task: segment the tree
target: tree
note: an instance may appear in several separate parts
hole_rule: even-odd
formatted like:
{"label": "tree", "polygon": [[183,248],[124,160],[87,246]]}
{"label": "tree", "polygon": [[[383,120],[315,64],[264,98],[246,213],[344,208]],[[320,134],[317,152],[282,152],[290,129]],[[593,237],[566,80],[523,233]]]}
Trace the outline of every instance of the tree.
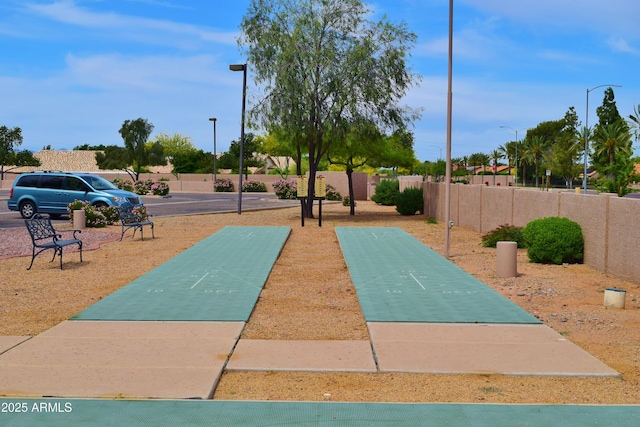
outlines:
{"label": "tree", "polygon": [[163,154],[167,157],[172,157],[178,154],[183,154],[197,151],[190,137],[175,133],[172,135],[162,132],[157,133],[153,141],[160,144],[163,149]]}
{"label": "tree", "polygon": [[[125,120],[119,132],[122,136],[127,154],[128,166],[133,166],[133,174],[132,178],[136,181],[138,181],[141,169],[146,166],[153,165],[166,165],[166,160],[162,152],[162,147],[159,143],[155,143],[147,147],[147,142],[154,126],[145,119],[139,118],[135,120]],[[130,171],[126,171],[131,175]]]}
{"label": "tree", "polygon": [[600,176],[599,188],[608,192],[614,192],[621,196],[627,193],[630,182],[633,164],[631,158],[633,152],[631,135],[628,124],[620,115],[617,109],[613,89],[609,87],[605,90],[605,94],[602,105],[596,109],[599,120],[593,131],[593,146],[592,163]]}
{"label": "tree", "polygon": [[362,122],[350,124],[344,123],[348,130],[346,134],[341,131],[336,132],[336,137],[346,136],[344,141],[333,141],[330,149],[327,155],[330,164],[341,165],[345,167],[348,180],[349,197],[350,207],[350,215],[355,215],[355,205],[352,175],[354,170],[368,163],[372,158],[381,153],[386,152],[384,145],[387,141],[373,122],[360,121]]}
{"label": "tree", "polygon": [[[254,153],[261,152],[262,148],[261,139],[252,133],[246,133],[245,138],[243,154],[243,165],[245,175],[248,167],[259,167],[263,165],[263,162],[255,158]],[[218,163],[221,168],[227,169],[238,170],[239,168],[240,150],[240,141],[232,141],[228,151],[222,154],[219,159]]]}
{"label": "tree", "polygon": [[413,148],[414,140],[413,133],[404,128],[395,130],[391,135],[383,135],[384,143],[371,159],[368,165],[378,168],[391,168],[393,172],[393,176],[397,177],[399,168],[411,169],[415,163],[416,158]]}
{"label": "tree", "polygon": [[503,155],[500,150],[496,149],[495,149],[490,153],[490,157],[493,162],[493,168],[492,166],[493,174],[493,185],[497,184],[496,183],[496,176],[498,164],[498,161],[503,158]]}
{"label": "tree", "polygon": [[529,153],[529,157],[532,159],[535,166],[535,188],[539,187],[539,167],[545,153],[547,149],[545,138],[538,135],[531,136],[527,135],[527,138],[525,144],[525,150]]}
{"label": "tree", "polygon": [[594,135],[594,166],[601,176],[599,187],[604,191],[617,193],[619,196],[623,196],[629,192],[628,188],[631,181],[631,177],[633,170],[633,164],[632,157],[633,153],[631,136],[627,128],[621,120],[608,125],[598,128]]}
{"label": "tree", "polygon": [[21,130],[18,126],[11,129],[4,125],[0,127],[0,180],[4,180],[4,173],[22,166],[40,166],[40,161],[28,150],[16,151],[15,149],[21,145],[23,141]]}
{"label": "tree", "polygon": [[107,146],[95,153],[96,163],[100,169],[117,170],[115,169],[125,170],[131,177],[131,173],[127,169],[130,164],[129,161],[129,156],[125,148],[123,147],[113,145],[111,146]]}
{"label": "tree", "polygon": [[580,154],[584,152],[583,144],[585,139],[581,139],[579,128],[581,124],[575,111],[574,107],[570,107],[562,121],[563,126],[552,147],[548,158],[550,167],[554,175],[562,176],[568,188],[573,188],[573,181],[576,176],[580,174]]}
{"label": "tree", "polygon": [[[281,127],[296,148],[297,153],[307,152],[309,163],[309,183],[308,206],[312,207],[316,172],[322,159],[328,152],[333,141],[341,141],[345,138],[328,137],[330,132],[337,132],[341,121],[362,118],[376,123],[380,129],[398,129],[418,116],[415,112],[398,104],[417,79],[411,72],[406,63],[409,49],[415,44],[416,36],[407,30],[405,24],[395,25],[384,19],[378,22],[369,21],[370,12],[360,0],[252,0],[240,26],[242,33],[239,44],[245,48],[257,87],[262,88],[263,98],[250,110],[250,119],[258,122],[271,131],[276,126]],[[306,215],[313,216],[311,208]]]}
{"label": "tree", "polygon": [[610,87],[605,90],[602,105],[597,108],[596,112],[599,118],[599,121],[596,127],[595,131],[600,128],[623,120],[617,108],[615,98],[614,90]]}
{"label": "tree", "polygon": [[85,144],[74,147],[73,150],[82,151],[104,151],[107,147],[102,144],[96,146],[92,146],[88,144]]}
{"label": "tree", "polygon": [[640,141],[640,103],[638,106],[634,106],[634,114],[629,115],[627,122],[635,137],[636,141]]}
{"label": "tree", "polygon": [[172,167],[172,173],[194,173],[199,167],[198,165],[204,155],[204,152],[200,153],[196,148],[189,137],[176,133],[172,135],[162,132],[155,135],[153,142],[162,146],[162,154],[171,161]]}

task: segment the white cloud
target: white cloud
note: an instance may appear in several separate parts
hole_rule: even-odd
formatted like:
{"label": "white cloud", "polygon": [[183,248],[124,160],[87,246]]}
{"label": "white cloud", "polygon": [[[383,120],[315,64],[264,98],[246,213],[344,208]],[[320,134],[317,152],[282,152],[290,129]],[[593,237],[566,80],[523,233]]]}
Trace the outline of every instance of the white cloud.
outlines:
{"label": "white cloud", "polygon": [[629,53],[635,55],[640,55],[640,50],[635,48],[629,45],[628,41],[622,38],[616,37],[612,37],[607,40],[608,45],[615,51],[618,52]]}
{"label": "white cloud", "polygon": [[189,24],[185,24],[164,20],[157,20],[107,12],[95,12],[77,6],[74,0],[62,0],[53,3],[45,4],[27,4],[25,8],[34,14],[51,20],[60,23],[93,30],[101,29],[109,31],[109,36],[124,39],[134,39],[142,42],[158,44],[166,44],[186,47],[199,45],[199,42],[213,42],[229,46],[235,46],[238,33],[234,32],[218,31]]}

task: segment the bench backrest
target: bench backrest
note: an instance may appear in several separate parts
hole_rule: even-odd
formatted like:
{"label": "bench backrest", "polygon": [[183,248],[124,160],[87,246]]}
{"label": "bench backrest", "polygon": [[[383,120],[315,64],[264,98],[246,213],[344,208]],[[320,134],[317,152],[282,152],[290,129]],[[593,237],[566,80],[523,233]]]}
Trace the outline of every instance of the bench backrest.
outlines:
{"label": "bench backrest", "polygon": [[132,224],[141,222],[145,220],[141,215],[135,213],[130,209],[119,208],[118,211],[120,219],[123,224]]}
{"label": "bench backrest", "polygon": [[26,227],[31,237],[33,244],[36,245],[39,241],[48,239],[52,239],[57,236],[57,233],[52,225],[51,221],[49,217],[43,217],[39,215],[35,215],[30,219],[26,219],[25,222]]}

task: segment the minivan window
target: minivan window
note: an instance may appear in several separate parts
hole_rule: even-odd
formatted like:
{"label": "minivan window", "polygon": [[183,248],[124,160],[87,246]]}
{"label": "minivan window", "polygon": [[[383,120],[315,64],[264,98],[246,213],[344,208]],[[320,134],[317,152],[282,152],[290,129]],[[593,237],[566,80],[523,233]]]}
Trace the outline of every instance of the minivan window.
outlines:
{"label": "minivan window", "polygon": [[94,189],[99,190],[110,190],[119,189],[114,184],[103,178],[99,176],[93,175],[80,175],[80,177],[86,180]]}
{"label": "minivan window", "polygon": [[63,176],[54,176],[42,175],[41,177],[40,188],[58,189],[62,189],[63,180]]}
{"label": "minivan window", "polygon": [[91,188],[84,182],[76,177],[70,176],[68,178],[67,176],[66,188],[67,190],[76,191],[91,191]]}
{"label": "minivan window", "polygon": [[39,175],[23,175],[19,180],[16,185],[16,186],[25,187],[37,187],[38,185]]}

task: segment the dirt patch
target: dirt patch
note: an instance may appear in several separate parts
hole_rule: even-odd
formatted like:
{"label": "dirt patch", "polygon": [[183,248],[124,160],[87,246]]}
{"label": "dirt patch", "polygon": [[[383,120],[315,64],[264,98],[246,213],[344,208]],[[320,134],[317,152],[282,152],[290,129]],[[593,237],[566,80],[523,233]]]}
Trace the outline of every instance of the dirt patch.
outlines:
{"label": "dirt patch", "polygon": [[[0,286],[0,335],[35,335],[66,319],[147,272],[226,225],[289,225],[292,232],[268,280],[243,335],[245,339],[325,340],[368,339],[368,331],[334,231],[334,226],[387,226],[400,227],[442,254],[444,230],[442,224],[426,224],[424,216],[400,217],[393,207],[382,207],[369,202],[359,202],[355,217],[348,216],[348,209],[338,204],[323,205],[323,228],[313,220],[300,227],[299,208],[277,210],[155,219],[157,239],[130,239],[102,244],[99,250],[87,252],[81,265],[73,254],[65,258],[65,269],[61,271],[45,257],[38,257],[32,270],[27,272],[28,258],[1,259],[2,282]],[[552,266],[528,263],[525,249],[518,252],[519,278],[501,279],[495,277],[495,249],[481,248],[479,233],[455,227],[451,231],[450,260],[539,318],[545,323],[622,374],[622,379],[600,378],[551,378],[477,375],[241,372],[224,374],[214,395],[214,399],[321,401],[328,392],[334,401],[555,403],[582,403],[639,404],[640,313],[637,284],[610,277],[582,265]],[[627,289],[626,310],[612,310],[603,308],[603,290],[608,287]],[[119,226],[98,232],[118,233]]]}

